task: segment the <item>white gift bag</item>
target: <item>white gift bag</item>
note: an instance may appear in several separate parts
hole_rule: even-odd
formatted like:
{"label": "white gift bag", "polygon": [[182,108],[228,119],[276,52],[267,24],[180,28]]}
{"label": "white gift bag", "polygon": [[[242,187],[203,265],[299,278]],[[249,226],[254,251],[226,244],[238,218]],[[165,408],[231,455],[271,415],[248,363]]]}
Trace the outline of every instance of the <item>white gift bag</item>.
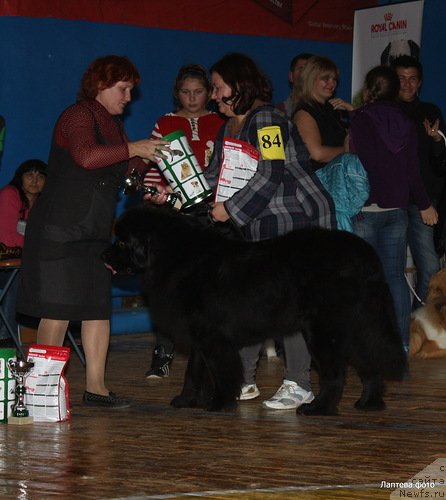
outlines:
{"label": "white gift bag", "polygon": [[65,368],[70,355],[70,348],[66,347],[39,345],[31,345],[28,350],[28,355],[26,359],[34,361],[34,367],[26,379],[25,384],[26,390],[25,403],[30,415],[37,422],[58,422],[70,420],[69,393],[68,383],[64,375]]}

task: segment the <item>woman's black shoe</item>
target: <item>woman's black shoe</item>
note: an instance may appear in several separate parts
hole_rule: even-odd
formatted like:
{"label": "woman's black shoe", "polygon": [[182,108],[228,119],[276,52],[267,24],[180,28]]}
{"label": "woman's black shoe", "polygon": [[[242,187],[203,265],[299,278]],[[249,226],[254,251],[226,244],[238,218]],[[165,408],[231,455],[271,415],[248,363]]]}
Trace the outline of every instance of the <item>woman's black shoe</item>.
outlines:
{"label": "woman's black shoe", "polygon": [[85,391],[83,397],[83,401],[85,405],[92,406],[114,408],[122,408],[129,407],[130,403],[128,400],[121,398],[114,393],[110,391],[108,396],[99,395],[91,392]]}

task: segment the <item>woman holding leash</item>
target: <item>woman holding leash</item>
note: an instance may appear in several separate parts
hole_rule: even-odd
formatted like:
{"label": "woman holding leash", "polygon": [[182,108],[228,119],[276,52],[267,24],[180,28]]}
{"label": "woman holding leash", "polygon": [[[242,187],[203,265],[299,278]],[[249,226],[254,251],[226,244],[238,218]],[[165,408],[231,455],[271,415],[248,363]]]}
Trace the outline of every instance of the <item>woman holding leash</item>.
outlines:
{"label": "woman holding leash", "polygon": [[[271,104],[272,90],[270,82],[252,59],[241,53],[229,53],[210,68],[213,87],[212,97],[228,120],[218,134],[213,158],[204,176],[217,194],[216,201],[211,204],[210,215],[215,222],[225,222],[230,220],[240,229],[247,240],[258,241],[273,238],[306,226],[319,226],[327,228],[336,228],[335,212],[332,200],[311,169],[308,153],[295,127],[284,115]],[[294,336],[284,339],[286,366],[283,384],[272,399],[264,402],[265,407],[275,409],[291,409],[312,401],[314,397],[310,386],[310,357],[301,332],[296,332]],[[242,151],[247,151],[245,160],[254,165],[252,177],[238,190],[234,189],[233,194],[225,199],[219,180],[225,155],[230,154],[231,142],[239,145]],[[240,399],[253,399],[260,394],[255,382],[256,369],[261,343],[241,349],[245,380]],[[164,203],[166,192],[151,198],[158,203]]]}
{"label": "woman holding leash", "polygon": [[83,400],[86,405],[114,408],[129,406],[129,402],[108,390],[105,384],[105,364],[109,345],[111,305],[111,276],[101,260],[101,254],[110,242],[117,193],[122,175],[131,169],[146,170],[146,165],[140,158],[153,161],[162,154],[160,150],[168,150],[166,141],[149,139],[129,143],[119,117],[131,100],[131,91],[140,81],[139,73],[133,63],[125,57],[111,55],[99,58],[92,62],[82,77],[79,101],[65,110],[56,123],[49,160],[46,186],[34,207],[28,222],[23,255],[22,279],[17,308],[19,312],[41,318],[36,339],[39,344],[62,345],[70,319],[82,322],[82,339],[86,360],[86,389]]}

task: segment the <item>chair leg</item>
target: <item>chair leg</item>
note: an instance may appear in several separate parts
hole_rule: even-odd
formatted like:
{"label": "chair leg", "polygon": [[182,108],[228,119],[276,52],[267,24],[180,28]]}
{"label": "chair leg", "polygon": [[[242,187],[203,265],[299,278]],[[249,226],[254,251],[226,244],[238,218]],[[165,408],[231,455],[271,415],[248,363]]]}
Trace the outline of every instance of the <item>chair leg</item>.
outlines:
{"label": "chair leg", "polygon": [[16,348],[21,358],[22,359],[26,360],[26,356],[24,351],[23,350],[21,341],[19,335],[15,332],[13,331],[11,327],[7,321],[3,311],[1,309],[0,311],[0,316],[4,323],[7,329],[10,336],[13,340],[16,346]]}
{"label": "chair leg", "polygon": [[70,330],[67,330],[67,335],[68,339],[82,364],[85,366],[86,364],[85,357],[84,355],[77,344]]}

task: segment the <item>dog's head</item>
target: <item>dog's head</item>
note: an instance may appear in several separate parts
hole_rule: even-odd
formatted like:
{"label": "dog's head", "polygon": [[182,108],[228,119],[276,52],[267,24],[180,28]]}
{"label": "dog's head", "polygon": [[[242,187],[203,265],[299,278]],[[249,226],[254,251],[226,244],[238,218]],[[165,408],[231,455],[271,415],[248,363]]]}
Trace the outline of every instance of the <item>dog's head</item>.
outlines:
{"label": "dog's head", "polygon": [[192,230],[198,226],[202,230],[201,225],[194,220],[195,218],[179,214],[171,209],[162,207],[151,207],[144,206],[128,210],[118,219],[114,227],[115,239],[114,243],[103,252],[102,259],[107,267],[114,273],[123,274],[137,274],[144,273],[151,265],[157,257],[163,255],[169,258],[168,253],[173,260],[178,252],[178,240],[183,243],[182,253],[193,254],[194,250]]}
{"label": "dog's head", "polygon": [[151,231],[153,224],[153,220],[150,216],[150,210],[143,208],[132,209],[124,213],[117,221],[114,228],[115,240],[102,254],[102,259],[107,267],[115,274],[139,274],[144,272],[147,268],[149,264],[149,246]]}
{"label": "dog's head", "polygon": [[[196,260],[197,255],[203,255],[202,248],[207,247],[209,255],[213,255],[223,246],[229,242],[230,235],[226,238],[220,232],[200,221],[201,214],[183,214],[164,207],[151,207],[144,206],[128,210],[117,221],[114,228],[115,236],[115,242],[103,252],[102,258],[106,266],[115,273],[124,274],[133,274],[144,273],[148,270],[161,275],[168,273],[172,266],[186,267]],[[204,218],[208,221],[208,207]]]}
{"label": "dog's head", "polygon": [[444,299],[446,302],[446,268],[443,268],[432,276],[429,285],[427,295],[427,301],[430,302],[435,301],[439,299]]}
{"label": "dog's head", "polygon": [[390,65],[394,64],[397,58],[401,56],[406,55],[410,56],[416,59],[419,59],[420,52],[420,48],[418,44],[412,40],[402,39],[395,39],[388,43],[381,55],[381,65]]}

